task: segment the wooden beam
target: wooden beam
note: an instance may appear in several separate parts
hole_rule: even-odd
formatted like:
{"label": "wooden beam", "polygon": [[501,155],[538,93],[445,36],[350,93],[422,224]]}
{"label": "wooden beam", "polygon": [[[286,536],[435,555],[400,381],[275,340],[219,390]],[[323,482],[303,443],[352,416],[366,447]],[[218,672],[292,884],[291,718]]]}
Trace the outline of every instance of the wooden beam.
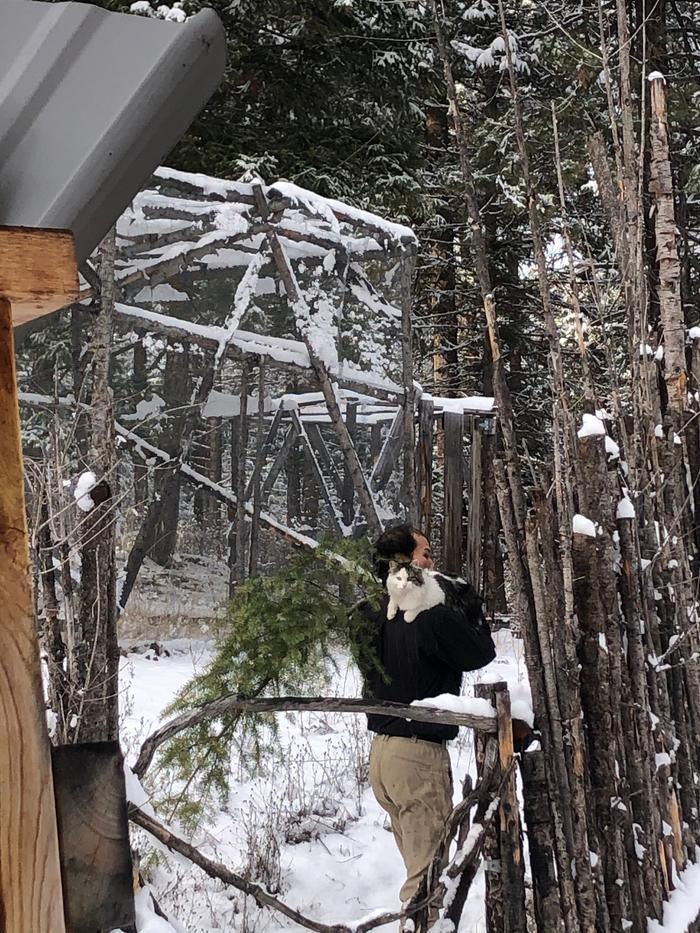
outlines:
{"label": "wooden beam", "polygon": [[[271,424],[263,444],[261,459],[256,458],[254,469],[245,491],[245,497],[247,502],[254,494],[255,487],[261,476],[264,467],[274,448],[274,443],[285,413],[283,408],[279,407],[274,415]],[[260,365],[264,367],[264,362],[262,357]]]}
{"label": "wooden beam", "polygon": [[0,226],[0,293],[11,305],[13,326],[17,326],[57,310],[76,300],[78,293],[78,280],[73,238],[69,231]]}
{"label": "wooden beam", "polygon": [[429,536],[432,517],[433,451],[434,435],[434,401],[421,398],[418,404],[419,414],[419,421],[417,455],[417,478],[419,513],[419,527]]}
{"label": "wooden beam", "polygon": [[373,492],[378,492],[385,487],[395,467],[402,442],[404,426],[404,411],[400,407],[390,427],[389,433],[384,443],[378,459],[372,471],[370,479],[370,486]]}
{"label": "wooden beam", "polygon": [[[159,314],[155,312],[117,303],[115,310],[118,321],[134,328],[148,329],[172,338],[190,343],[203,348],[216,351],[220,345],[220,339],[223,335],[223,328],[211,328]],[[311,367],[277,359],[278,345],[265,345],[265,336],[241,330],[235,332],[226,349],[226,356],[235,359],[251,356],[257,358],[264,355],[271,366],[309,380]],[[330,376],[339,387],[391,402],[400,401],[403,391],[397,386],[396,390],[375,385],[370,378],[363,378],[362,372],[354,371],[350,376],[331,372]],[[292,351],[304,346],[301,341],[289,340],[283,347]]]}
{"label": "wooden beam", "polygon": [[[342,503],[344,524],[348,526],[352,523],[355,512],[354,505],[354,487],[352,475],[346,466],[344,474]],[[357,434],[357,402],[353,400],[348,400],[346,407],[346,414],[345,421],[349,435],[355,445]]]}
{"label": "wooden beam", "polygon": [[[0,615],[0,812],[0,930],[7,933],[65,933],[52,773],[31,592],[22,453],[10,301],[0,296],[0,489],[0,591],[3,600]],[[6,258],[0,258],[2,283],[19,282],[22,274],[18,263],[5,267]]]}
{"label": "wooden beam", "polygon": [[261,491],[261,500],[264,506],[267,502],[273,486],[291,451],[297,439],[297,431],[294,425],[290,425],[282,445],[263,483]]}
{"label": "wooden beam", "polygon": [[342,535],[342,520],[334,502],[323,475],[313,447],[297,411],[292,409],[290,413],[291,419],[305,448],[313,474],[319,486],[320,491],[328,507],[334,530],[337,534]]}
{"label": "wooden beam", "polygon": [[444,432],[444,520],[443,543],[443,565],[447,574],[461,575],[462,570],[462,523],[463,501],[463,417],[461,413],[445,412],[443,416]]}
{"label": "wooden beam", "polygon": [[469,500],[467,540],[467,558],[468,578],[477,590],[481,592],[481,553],[482,531],[482,472],[481,468],[482,458],[481,432],[479,419],[471,416],[471,440],[468,481],[470,490]]}
{"label": "wooden beam", "polygon": [[288,256],[276,233],[273,231],[268,234],[268,241],[284,285],[288,302],[296,308],[297,319],[306,318],[304,326],[298,325],[298,329],[301,333],[307,350],[311,366],[319,383],[347,468],[352,477],[356,493],[371,534],[379,535],[383,528],[372,493],[357,453],[341,413],[337,395],[337,383],[333,383],[329,370],[324,360],[319,356],[309,333],[313,312],[298,289]]}
{"label": "wooden beam", "polygon": [[330,477],[339,499],[342,499],[343,493],[343,482],[321,433],[319,424],[311,422],[307,422],[305,426],[307,436],[316,453],[320,463],[326,470]]}

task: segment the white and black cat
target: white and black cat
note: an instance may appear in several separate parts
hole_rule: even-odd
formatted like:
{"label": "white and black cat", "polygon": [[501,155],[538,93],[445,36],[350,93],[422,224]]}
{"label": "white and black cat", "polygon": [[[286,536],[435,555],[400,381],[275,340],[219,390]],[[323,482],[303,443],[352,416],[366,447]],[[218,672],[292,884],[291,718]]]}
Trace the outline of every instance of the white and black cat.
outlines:
{"label": "white and black cat", "polygon": [[412,563],[391,561],[386,583],[387,591],[390,597],[386,616],[390,620],[395,618],[397,611],[402,610],[405,622],[413,622],[420,612],[443,604],[456,611],[465,612],[474,623],[486,625],[482,609],[482,601],[472,586],[463,579],[446,577],[434,571],[424,569]]}
{"label": "white and black cat", "polygon": [[392,621],[398,610],[403,611],[405,622],[413,622],[418,614],[423,611],[445,603],[445,593],[437,581],[435,573],[421,568],[415,564],[391,561],[386,583],[386,587],[390,598],[387,611],[387,618]]}

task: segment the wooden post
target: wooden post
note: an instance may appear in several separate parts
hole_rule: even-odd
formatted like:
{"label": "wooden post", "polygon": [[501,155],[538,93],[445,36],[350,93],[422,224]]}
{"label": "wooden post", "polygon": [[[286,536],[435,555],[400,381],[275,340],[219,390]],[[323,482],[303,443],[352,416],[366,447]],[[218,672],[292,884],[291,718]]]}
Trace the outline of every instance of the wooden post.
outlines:
{"label": "wooden post", "polygon": [[244,582],[246,575],[247,525],[245,520],[246,516],[246,473],[249,426],[248,421],[248,405],[250,366],[249,360],[244,358],[241,362],[240,393],[240,402],[237,443],[236,494],[237,501],[236,518],[236,529],[235,576],[230,582],[230,591],[233,592],[235,584]]}
{"label": "wooden post", "polygon": [[443,543],[443,563],[446,573],[458,575],[462,573],[462,522],[463,500],[463,417],[462,413],[445,412],[443,416],[445,445],[444,458],[444,520]]}
{"label": "wooden post", "polygon": [[[346,526],[350,526],[353,521],[355,512],[354,505],[354,487],[352,475],[346,465],[344,476],[342,505],[343,517],[343,521]],[[346,424],[349,435],[355,445],[357,433],[357,400],[348,400],[346,406]]]}
{"label": "wooden post", "polygon": [[[525,898],[525,883],[519,805],[516,784],[516,773],[514,770],[507,782],[500,804],[500,815],[501,881],[504,900],[504,933],[520,933],[527,930]],[[513,727],[509,692],[505,683],[497,683],[495,687],[495,702],[497,713],[501,770],[505,773],[512,761],[514,752]]]}
{"label": "wooden post", "polygon": [[412,285],[416,262],[416,250],[414,246],[405,250],[401,265],[400,283],[402,316],[402,376],[404,392],[403,407],[403,471],[402,498],[410,524],[415,525],[418,520],[418,511],[415,464],[415,393],[413,374]]}
{"label": "wooden post", "polygon": [[562,928],[560,899],[554,859],[554,839],[552,831],[545,767],[544,754],[541,749],[521,753],[521,772],[525,820],[532,877],[535,922],[538,933],[555,933]]}
{"label": "wooden post", "polygon": [[55,784],[66,922],[69,933],[104,933],[116,929],[134,929],[134,909],[131,854],[130,850],[123,760],[118,741],[59,746],[53,750],[53,769]]}
{"label": "wooden post", "polygon": [[481,553],[482,531],[482,514],[481,431],[478,417],[471,416],[470,474],[468,478],[470,487],[467,538],[466,544],[467,550],[467,571],[469,580],[477,590],[481,592]]}
{"label": "wooden post", "polygon": [[77,297],[77,272],[71,235],[64,232],[0,227],[0,478],[0,591],[3,600],[0,610],[0,813],[0,929],[5,933],[65,933],[57,828],[49,745],[40,675],[38,646],[31,596],[22,453],[12,326],[49,313]]}
{"label": "wooden post", "polygon": [[421,398],[418,405],[419,413],[419,420],[417,454],[417,478],[419,514],[419,526],[429,537],[432,517],[433,448],[434,438],[434,401]]}
{"label": "wooden post", "polygon": [[380,454],[382,446],[382,426],[381,422],[376,422],[371,425],[371,430],[370,447],[372,468],[376,463]]}
{"label": "wooden post", "polygon": [[402,408],[399,408],[394,418],[370,477],[370,486],[373,492],[381,491],[386,485],[394,470],[403,438],[404,421]]}
{"label": "wooden post", "polygon": [[[486,925],[488,933],[524,933],[527,929],[525,901],[524,865],[522,851],[519,806],[516,788],[516,777],[513,771],[502,795],[499,810],[499,826],[490,829],[484,844],[484,853],[486,873]],[[500,775],[504,773],[510,766],[514,754],[513,731],[508,690],[506,682],[475,684],[475,696],[490,700],[497,709]]]}
{"label": "wooden post", "polygon": [[[504,919],[503,888],[501,854],[501,840],[498,826],[495,822],[490,825],[485,836],[482,850],[484,863],[486,893],[485,898],[486,929],[488,933],[504,933]],[[475,748],[478,772],[483,773],[487,736],[475,731]],[[504,684],[476,683],[474,689],[475,696],[494,703],[496,687]],[[499,760],[494,778],[494,785],[500,783],[501,770]]]}

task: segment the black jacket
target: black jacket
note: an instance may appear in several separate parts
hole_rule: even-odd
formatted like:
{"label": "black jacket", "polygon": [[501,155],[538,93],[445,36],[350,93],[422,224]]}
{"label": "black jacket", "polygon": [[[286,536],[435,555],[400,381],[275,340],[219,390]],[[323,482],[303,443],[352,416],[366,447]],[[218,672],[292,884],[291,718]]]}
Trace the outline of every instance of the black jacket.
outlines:
{"label": "black jacket", "polygon": [[[496,652],[488,626],[480,612],[457,611],[440,605],[419,614],[413,622],[406,623],[400,610],[392,621],[386,619],[386,601],[379,612],[366,608],[365,613],[375,624],[375,650],[384,674],[375,669],[365,671],[365,696],[398,702],[408,705],[413,701],[446,693],[459,694],[463,672],[481,668],[494,659]],[[385,735],[428,737],[435,739],[453,739],[459,731],[456,726],[407,720],[390,716],[368,715],[368,729]]]}

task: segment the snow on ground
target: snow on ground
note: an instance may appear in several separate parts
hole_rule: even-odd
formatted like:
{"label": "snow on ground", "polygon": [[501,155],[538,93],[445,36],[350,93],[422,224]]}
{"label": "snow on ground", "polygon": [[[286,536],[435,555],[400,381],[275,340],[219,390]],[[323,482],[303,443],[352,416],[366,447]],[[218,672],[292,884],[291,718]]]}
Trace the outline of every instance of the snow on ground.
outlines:
{"label": "snow on ground", "polygon": [[[225,807],[195,833],[193,841],[205,853],[240,871],[249,866],[253,880],[265,880],[254,866],[267,863],[273,880],[279,871],[282,898],[305,913],[325,923],[355,921],[378,909],[399,909],[398,891],[404,879],[403,866],[384,817],[366,782],[369,739],[363,715],[279,713],[279,747],[272,744],[261,775],[250,780],[238,755],[234,753],[232,791]],[[199,870],[173,858],[155,868],[154,887],[162,907],[189,933],[211,933],[236,930],[245,933],[276,933],[294,926],[276,913],[260,912],[237,893],[205,877]],[[161,712],[194,671],[201,670],[211,656],[211,643],[180,640],[165,643],[169,656],[152,651],[129,655],[122,660],[123,739],[127,761],[132,763],[141,741],[159,724]],[[466,675],[464,693],[470,696],[472,684],[482,678],[505,680],[526,692],[522,644],[503,631],[496,633],[498,657],[482,671]],[[476,772],[470,731],[463,730],[450,747],[457,801],[460,797],[464,774]],[[481,871],[472,887],[459,929],[464,933],[483,933],[484,882]],[[359,696],[358,674],[347,664],[341,664],[328,692],[338,695]]]}
{"label": "snow on ground", "polygon": [[680,876],[674,879],[677,888],[671,893],[669,901],[664,904],[663,923],[651,919],[648,924],[648,933],[667,933],[671,931],[675,933],[684,933],[698,916],[698,902],[700,886],[700,848],[696,848],[696,864],[689,864]]}

